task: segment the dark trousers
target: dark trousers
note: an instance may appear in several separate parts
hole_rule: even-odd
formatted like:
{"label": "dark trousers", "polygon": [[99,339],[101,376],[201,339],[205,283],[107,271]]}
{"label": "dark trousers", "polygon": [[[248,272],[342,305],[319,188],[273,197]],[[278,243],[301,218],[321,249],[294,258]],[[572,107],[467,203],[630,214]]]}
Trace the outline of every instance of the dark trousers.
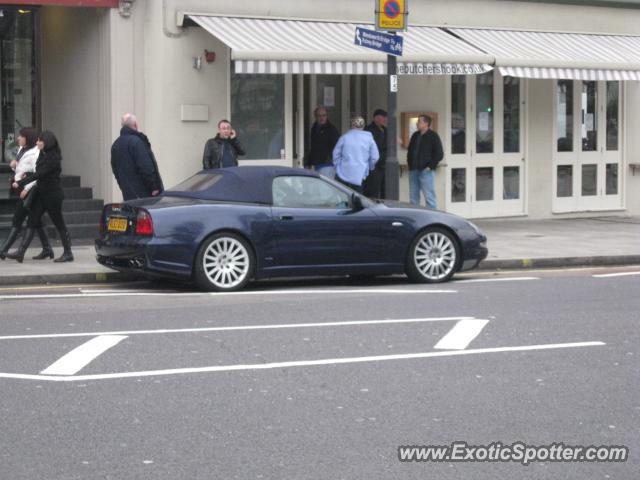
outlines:
{"label": "dark trousers", "polygon": [[372,198],[384,198],[384,189],[385,173],[384,169],[375,168],[374,170],[370,172],[365,181],[363,191],[365,196]]}
{"label": "dark trousers", "polygon": [[[24,221],[30,214],[30,210],[24,207],[24,204],[22,200],[18,200],[16,204],[16,208],[12,220],[12,224],[13,228],[20,229]],[[37,228],[41,226],[41,222],[37,222],[39,223],[34,227]],[[32,194],[36,194],[34,191]]]}
{"label": "dark trousers", "polygon": [[342,179],[337,175],[336,174],[335,180],[336,180],[346,186],[359,193],[362,193],[362,186],[353,184]]}
{"label": "dark trousers", "polygon": [[28,224],[28,228],[38,228],[41,224],[41,219],[45,212],[48,214],[52,222],[59,232],[65,231],[66,227],[62,213],[62,204],[64,197],[62,190],[44,193],[39,191],[35,194],[38,196],[34,199],[29,216]]}

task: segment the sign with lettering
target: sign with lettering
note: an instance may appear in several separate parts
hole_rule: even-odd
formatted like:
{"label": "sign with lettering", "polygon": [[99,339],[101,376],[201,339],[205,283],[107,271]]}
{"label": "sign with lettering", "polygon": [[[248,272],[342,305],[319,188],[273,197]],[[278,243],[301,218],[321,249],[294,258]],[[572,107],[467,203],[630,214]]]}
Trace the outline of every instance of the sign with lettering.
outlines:
{"label": "sign with lettering", "polygon": [[356,45],[384,52],[391,55],[400,56],[402,55],[403,45],[403,38],[398,35],[394,35],[358,27],[356,27],[356,30],[354,42]]}
{"label": "sign with lettering", "polygon": [[381,31],[405,31],[407,28],[407,14],[408,16],[407,4],[408,0],[376,0],[376,30]]}

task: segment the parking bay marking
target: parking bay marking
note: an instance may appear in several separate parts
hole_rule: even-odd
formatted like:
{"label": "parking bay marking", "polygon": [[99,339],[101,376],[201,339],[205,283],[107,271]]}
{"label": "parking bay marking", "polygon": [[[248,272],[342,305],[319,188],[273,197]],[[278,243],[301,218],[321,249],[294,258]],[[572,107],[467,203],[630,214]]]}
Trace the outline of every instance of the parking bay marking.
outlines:
{"label": "parking bay marking", "polygon": [[182,374],[239,371],[329,365],[415,359],[491,353],[527,351],[602,346],[607,345],[603,342],[594,341],[590,342],[584,342],[520,346],[432,352],[361,357],[339,358],[318,360],[281,362],[258,364],[216,366],[144,371],[88,375],[56,376],[0,373],[0,378],[61,382],[68,382],[113,379],[171,375]]}
{"label": "parking bay marking", "polygon": [[96,358],[128,337],[120,335],[103,335],[95,337],[74,349],[59,359],[47,368],[40,373],[47,375],[74,375]]}
{"label": "parking bay marking", "polygon": [[[0,373],[0,378],[61,381],[94,380],[194,373],[246,370],[337,364],[342,364],[448,356],[460,354],[520,351],[604,345],[604,342],[585,342],[566,344],[556,344],[465,350],[471,341],[479,334],[489,321],[472,317],[437,317],[416,319],[394,319],[294,324],[259,325],[153,330],[147,330],[111,332],[88,332],[80,333],[1,336],[0,340],[92,336],[94,338],[65,355],[38,375],[4,373]],[[360,326],[382,324],[419,323],[437,321],[456,321],[454,327],[436,344],[435,348],[448,350],[443,352],[434,352],[311,360],[279,362],[264,364],[234,365],[157,370],[88,375],[74,375],[100,355],[131,335],[170,333],[184,333],[210,331],[230,331],[344,326]]]}

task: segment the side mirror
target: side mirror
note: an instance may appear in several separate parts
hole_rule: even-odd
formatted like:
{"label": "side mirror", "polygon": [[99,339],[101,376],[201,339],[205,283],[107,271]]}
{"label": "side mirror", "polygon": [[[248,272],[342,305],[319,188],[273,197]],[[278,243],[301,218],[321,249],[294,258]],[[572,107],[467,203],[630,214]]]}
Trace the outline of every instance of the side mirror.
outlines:
{"label": "side mirror", "polygon": [[362,199],[358,194],[354,193],[353,193],[351,198],[351,202],[352,210],[355,211],[359,211],[364,209],[364,205],[363,204]]}

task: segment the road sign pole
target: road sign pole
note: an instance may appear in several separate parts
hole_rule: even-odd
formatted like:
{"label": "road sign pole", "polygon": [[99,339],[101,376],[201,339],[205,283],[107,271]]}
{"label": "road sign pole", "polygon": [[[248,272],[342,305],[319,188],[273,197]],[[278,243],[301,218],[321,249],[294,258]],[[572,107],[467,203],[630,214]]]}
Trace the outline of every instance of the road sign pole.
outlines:
{"label": "road sign pole", "polygon": [[398,84],[396,70],[397,60],[395,56],[391,55],[387,55],[388,104],[387,145],[387,156],[385,170],[385,199],[399,200],[399,164],[397,156],[397,88]]}

